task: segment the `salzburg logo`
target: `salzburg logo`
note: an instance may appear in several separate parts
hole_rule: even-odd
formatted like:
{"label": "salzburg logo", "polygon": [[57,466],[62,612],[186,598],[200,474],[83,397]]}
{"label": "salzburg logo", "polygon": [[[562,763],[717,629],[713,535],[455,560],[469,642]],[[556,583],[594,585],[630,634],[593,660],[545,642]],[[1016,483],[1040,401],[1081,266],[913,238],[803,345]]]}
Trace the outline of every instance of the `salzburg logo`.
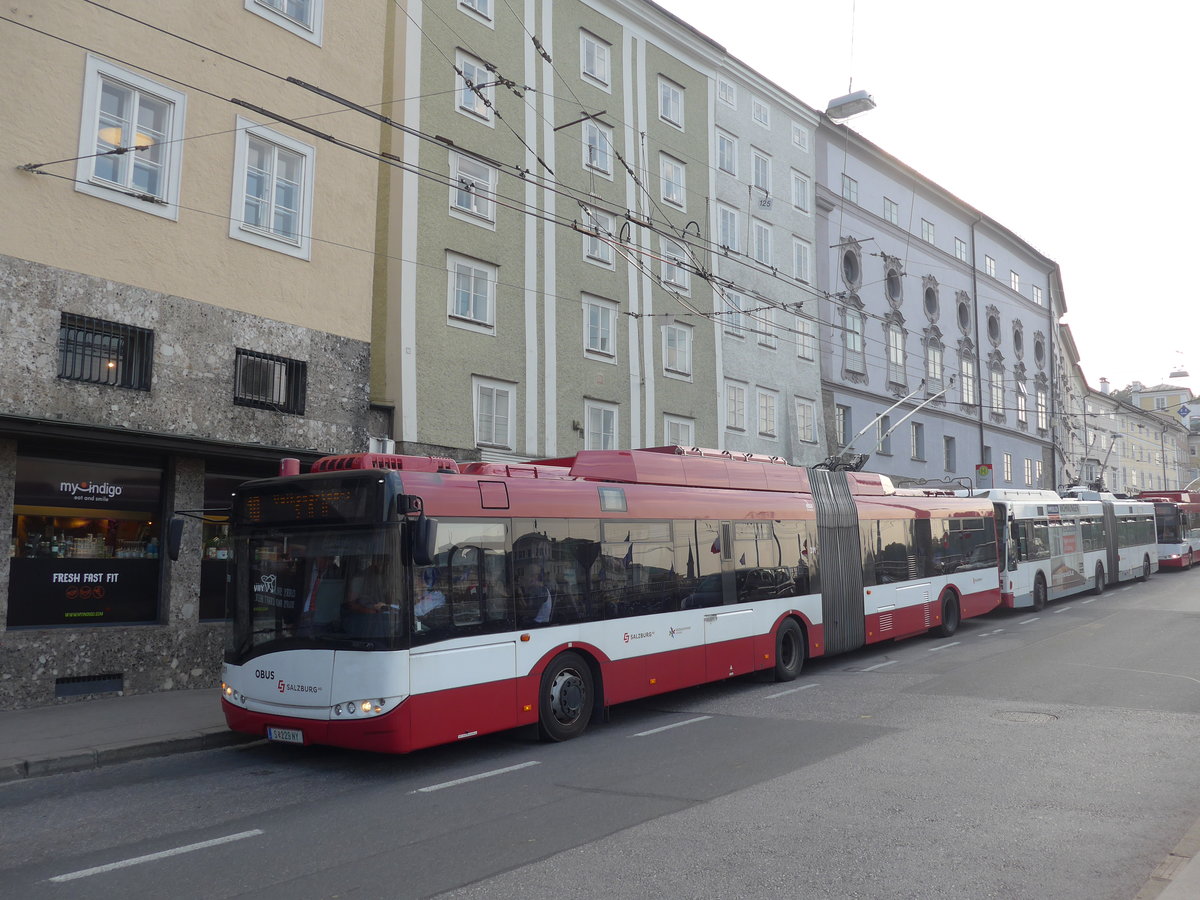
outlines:
{"label": "salzburg logo", "polygon": [[283,680],[279,680],[277,687],[279,692],[284,694],[285,690],[285,683]]}

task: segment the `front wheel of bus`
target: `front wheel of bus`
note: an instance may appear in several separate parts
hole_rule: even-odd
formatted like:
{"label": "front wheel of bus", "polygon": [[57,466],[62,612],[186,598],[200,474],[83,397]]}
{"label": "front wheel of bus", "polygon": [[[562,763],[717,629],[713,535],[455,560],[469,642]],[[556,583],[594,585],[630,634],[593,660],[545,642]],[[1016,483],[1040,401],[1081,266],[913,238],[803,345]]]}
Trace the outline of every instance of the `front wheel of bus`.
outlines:
{"label": "front wheel of bus", "polygon": [[1151,574],[1151,565],[1148,556],[1144,556],[1142,571],[1137,580],[1141,582],[1147,582]]}
{"label": "front wheel of bus", "polygon": [[934,634],[943,637],[949,637],[957,631],[961,621],[961,611],[957,594],[952,590],[948,589],[943,592],[941,605],[942,615],[941,624],[934,629]]}
{"label": "front wheel of bus", "polygon": [[1045,608],[1047,600],[1047,590],[1044,576],[1039,572],[1035,579],[1033,598],[1033,606],[1034,610],[1040,611]]}
{"label": "front wheel of bus", "polygon": [[776,682],[793,681],[801,672],[806,654],[802,630],[795,620],[789,618],[782,623],[777,632],[776,641],[775,668],[774,673]]}
{"label": "front wheel of bus", "polygon": [[1097,563],[1095,573],[1095,582],[1091,593],[1096,596],[1103,594],[1105,587],[1105,577],[1102,563]]}
{"label": "front wheel of bus", "polygon": [[567,652],[556,657],[542,675],[539,705],[539,719],[543,736],[550,741],[563,741],[576,737],[584,731],[590,720],[594,703],[594,692],[592,672],[585,660],[579,654]]}

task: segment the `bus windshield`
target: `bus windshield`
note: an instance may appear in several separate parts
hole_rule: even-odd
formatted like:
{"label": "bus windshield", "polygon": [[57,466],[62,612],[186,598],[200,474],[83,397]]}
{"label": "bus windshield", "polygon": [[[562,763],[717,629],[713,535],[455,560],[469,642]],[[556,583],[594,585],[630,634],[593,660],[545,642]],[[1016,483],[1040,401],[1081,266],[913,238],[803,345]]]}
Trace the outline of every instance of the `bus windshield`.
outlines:
{"label": "bus windshield", "polygon": [[252,534],[239,540],[230,571],[232,610],[226,661],[238,663],[263,653],[286,649],[325,647],[367,650],[403,647],[407,632],[398,526],[387,526],[281,531]]}
{"label": "bus windshield", "polygon": [[1180,516],[1177,508],[1170,504],[1155,504],[1155,516],[1158,535],[1157,539],[1159,543],[1169,544],[1182,542]]}

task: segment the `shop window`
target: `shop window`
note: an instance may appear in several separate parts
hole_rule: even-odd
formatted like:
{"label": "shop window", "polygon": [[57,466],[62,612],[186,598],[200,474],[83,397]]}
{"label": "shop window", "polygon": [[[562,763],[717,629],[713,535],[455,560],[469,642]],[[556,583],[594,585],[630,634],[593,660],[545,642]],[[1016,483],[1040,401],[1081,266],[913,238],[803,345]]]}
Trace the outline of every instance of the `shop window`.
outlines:
{"label": "shop window", "polygon": [[58,341],[59,361],[58,377],[68,380],[150,391],[154,332],[147,329],[71,313],[62,313]]}
{"label": "shop window", "polygon": [[306,384],[306,363],[299,361],[238,348],[236,352],[236,372],[234,404],[270,409],[282,412],[303,415],[305,408]]}

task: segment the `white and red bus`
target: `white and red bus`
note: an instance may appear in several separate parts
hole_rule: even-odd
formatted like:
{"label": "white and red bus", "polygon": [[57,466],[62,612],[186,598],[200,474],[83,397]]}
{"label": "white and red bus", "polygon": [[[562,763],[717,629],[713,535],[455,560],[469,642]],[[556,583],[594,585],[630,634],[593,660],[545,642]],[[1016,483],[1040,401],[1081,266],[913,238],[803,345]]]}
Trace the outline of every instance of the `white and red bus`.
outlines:
{"label": "white and red bus", "polygon": [[1077,496],[1061,497],[1053,491],[1032,489],[990,489],[977,494],[994,502],[999,544],[1001,603],[1010,608],[1031,607],[1039,611],[1050,601],[1088,590],[1099,595],[1107,586],[1135,578],[1145,581],[1158,567],[1152,503],[1121,499],[1107,492],[1080,492]]}
{"label": "white and red bus", "polygon": [[1159,491],[1155,492],[1142,492],[1138,497],[1154,504],[1159,566],[1190,569],[1196,561],[1196,555],[1200,550],[1200,493],[1190,493],[1186,491]]}
{"label": "white and red bus", "polygon": [[223,707],[230,728],[280,741],[401,752],[535,723],[549,740],[571,739],[608,705],[756,671],[790,681],[807,659],[932,630],[951,635],[963,618],[988,612],[999,604],[992,501],[894,489],[886,477],[864,473],[803,469],[765,458],[672,448],[625,451],[584,451],[568,459],[513,465],[421,457],[362,455],[324,458],[308,473],[245,483],[233,495],[229,605],[232,621],[223,672]]}

